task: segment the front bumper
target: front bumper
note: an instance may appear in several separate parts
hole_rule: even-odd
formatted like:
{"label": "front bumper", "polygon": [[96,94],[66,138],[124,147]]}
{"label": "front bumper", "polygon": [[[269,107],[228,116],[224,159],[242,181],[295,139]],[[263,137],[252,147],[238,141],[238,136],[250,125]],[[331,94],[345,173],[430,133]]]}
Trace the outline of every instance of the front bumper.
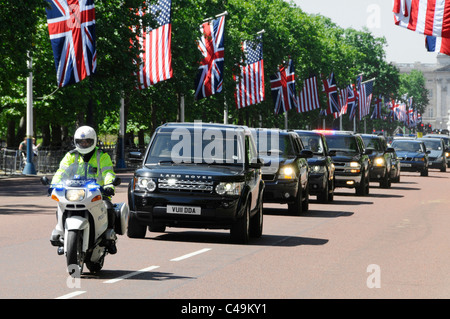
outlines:
{"label": "front bumper", "polygon": [[369,175],[370,181],[380,181],[384,179],[386,174],[386,167],[384,166],[372,166],[369,172]]}
{"label": "front bumper", "polygon": [[416,172],[420,172],[426,169],[427,167],[426,163],[422,161],[401,161],[400,164],[401,171]]}
{"label": "front bumper", "polygon": [[[207,194],[181,194],[155,194],[148,195],[134,192],[134,209],[130,212],[140,223],[148,225],[155,224],[171,227],[207,228],[216,229],[229,229],[238,216],[242,216],[245,205],[241,205],[240,196],[222,196]],[[200,208],[200,214],[198,215],[187,213],[182,213],[182,209],[179,213],[169,213],[168,205],[190,209],[191,208]]]}
{"label": "front bumper", "polygon": [[326,175],[324,174],[311,173],[309,176],[309,193],[312,195],[316,195],[320,194],[325,190],[327,181]]}
{"label": "front bumper", "polygon": [[335,172],[335,186],[337,187],[356,188],[361,182],[361,172],[357,173],[356,173]]}
{"label": "front bumper", "polygon": [[294,201],[297,195],[298,189],[298,182],[295,178],[295,180],[285,180],[265,181],[265,189],[263,195],[263,202],[272,203],[288,203]]}

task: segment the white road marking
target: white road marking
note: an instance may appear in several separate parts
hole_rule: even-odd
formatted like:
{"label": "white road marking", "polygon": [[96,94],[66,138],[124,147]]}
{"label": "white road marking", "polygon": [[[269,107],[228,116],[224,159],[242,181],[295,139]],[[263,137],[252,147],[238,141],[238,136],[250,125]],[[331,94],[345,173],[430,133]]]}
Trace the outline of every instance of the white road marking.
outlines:
{"label": "white road marking", "polygon": [[122,276],[115,279],[104,281],[104,283],[111,284],[111,283],[115,283],[124,279],[125,279],[144,273],[142,272],[147,272],[153,270],[157,268],[159,268],[159,266],[150,266],[150,267],[142,269],[138,271],[133,272]]}
{"label": "white road marking", "polygon": [[76,291],[71,293],[55,298],[56,299],[68,299],[74,297],[75,297],[82,294],[86,292],[87,291]]}
{"label": "white road marking", "polygon": [[208,251],[212,249],[210,248],[206,248],[199,250],[182,256],[175,258],[171,259],[171,261],[178,261],[186,259],[191,257]]}

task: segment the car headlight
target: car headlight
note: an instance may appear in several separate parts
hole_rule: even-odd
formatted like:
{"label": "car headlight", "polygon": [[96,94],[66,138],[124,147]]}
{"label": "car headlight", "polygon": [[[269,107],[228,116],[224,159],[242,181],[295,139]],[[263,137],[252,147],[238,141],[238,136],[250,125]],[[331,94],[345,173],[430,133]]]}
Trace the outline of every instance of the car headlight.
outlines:
{"label": "car headlight", "polygon": [[449,151],[448,153],[447,151],[445,154],[445,157],[449,157],[450,155]]}
{"label": "car headlight", "polygon": [[415,156],[414,161],[420,161],[424,162],[425,160],[425,158],[423,157],[416,157]]}
{"label": "car headlight", "polygon": [[294,179],[296,178],[296,174],[294,168],[290,166],[284,166],[286,167],[281,167],[279,171],[279,178],[282,179]]}
{"label": "car headlight", "polygon": [[349,165],[351,168],[355,168],[360,169],[360,164],[357,162],[350,162]]}
{"label": "car headlight", "polygon": [[243,187],[244,183],[234,182],[221,182],[216,186],[215,190],[218,195],[240,195],[241,192]]}
{"label": "car headlight", "polygon": [[156,183],[153,179],[145,177],[138,177],[135,183],[136,188],[140,189],[141,190],[146,190],[150,192],[153,192],[156,188]]}
{"label": "car headlight", "polygon": [[311,166],[311,172],[314,173],[325,173],[326,171],[326,170],[325,166],[316,165],[312,165],[314,166]]}
{"label": "car headlight", "polygon": [[83,189],[67,189],[66,192],[65,196],[68,201],[80,201],[84,199],[85,195],[85,190]]}
{"label": "car headlight", "polygon": [[377,157],[379,158],[375,158],[374,163],[375,166],[385,166],[385,159],[382,157]]}

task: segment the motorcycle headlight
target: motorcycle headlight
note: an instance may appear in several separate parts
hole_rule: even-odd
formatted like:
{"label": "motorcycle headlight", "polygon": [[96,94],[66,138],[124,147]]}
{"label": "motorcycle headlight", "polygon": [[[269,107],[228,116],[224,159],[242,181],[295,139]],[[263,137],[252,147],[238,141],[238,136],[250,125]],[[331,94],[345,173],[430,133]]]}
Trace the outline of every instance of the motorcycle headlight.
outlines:
{"label": "motorcycle headlight", "polygon": [[230,182],[221,182],[216,186],[215,190],[218,195],[240,195],[244,183]]}
{"label": "motorcycle headlight", "polygon": [[85,190],[83,189],[68,189],[70,190],[66,190],[66,199],[69,201],[80,201],[84,199],[85,195]]}
{"label": "motorcycle headlight", "polygon": [[294,168],[290,166],[284,166],[286,167],[281,167],[279,173],[279,178],[282,179],[294,179],[296,178],[296,174]]}

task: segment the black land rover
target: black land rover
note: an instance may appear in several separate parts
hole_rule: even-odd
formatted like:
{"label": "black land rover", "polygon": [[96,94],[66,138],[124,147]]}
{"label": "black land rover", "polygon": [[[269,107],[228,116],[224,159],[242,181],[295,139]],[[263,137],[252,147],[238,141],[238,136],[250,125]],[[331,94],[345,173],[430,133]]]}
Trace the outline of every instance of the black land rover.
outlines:
{"label": "black land rover", "polygon": [[352,132],[340,131],[321,131],[324,133],[329,149],[336,152],[335,156],[332,157],[335,168],[335,187],[355,188],[357,196],[364,196],[369,194],[369,156],[373,151],[369,149],[365,149],[365,146],[362,137]]}
{"label": "black land rover", "polygon": [[372,149],[372,153],[373,154],[369,155],[370,160],[369,169],[370,167],[369,176],[371,182],[379,182],[381,188],[387,188],[391,187],[391,180],[392,158],[389,153],[392,153],[396,151],[391,147],[388,147],[386,141],[384,137],[372,134],[360,134],[364,142],[366,149]]}
{"label": "black land rover", "polygon": [[309,168],[307,158],[312,157],[312,152],[304,149],[299,136],[293,131],[285,131],[277,129],[256,129],[252,131],[256,137],[259,157],[265,162],[262,168],[262,176],[265,183],[265,188],[263,201],[269,203],[287,203],[289,212],[296,215],[309,210],[309,193],[308,174]]}
{"label": "black land rover", "polygon": [[130,216],[127,235],[132,238],[145,238],[147,225],[150,231],[165,231],[165,227],[179,227],[217,229],[229,229],[233,241],[240,243],[247,243],[250,237],[261,237],[263,224],[262,201],[264,183],[261,178],[261,163],[258,158],[254,139],[246,126],[196,123],[167,123],[157,128],[149,144],[142,162],[142,167],[136,170],[128,190],[128,200],[130,208]]}
{"label": "black land rover", "polygon": [[325,138],[323,134],[318,132],[303,130],[294,130],[300,137],[305,148],[311,150],[313,153],[313,157],[307,159],[310,170],[309,173],[309,193],[312,195],[317,195],[318,202],[327,203],[334,199],[334,195],[335,179],[334,174],[335,168],[331,156],[335,156],[335,152],[330,152]]}

